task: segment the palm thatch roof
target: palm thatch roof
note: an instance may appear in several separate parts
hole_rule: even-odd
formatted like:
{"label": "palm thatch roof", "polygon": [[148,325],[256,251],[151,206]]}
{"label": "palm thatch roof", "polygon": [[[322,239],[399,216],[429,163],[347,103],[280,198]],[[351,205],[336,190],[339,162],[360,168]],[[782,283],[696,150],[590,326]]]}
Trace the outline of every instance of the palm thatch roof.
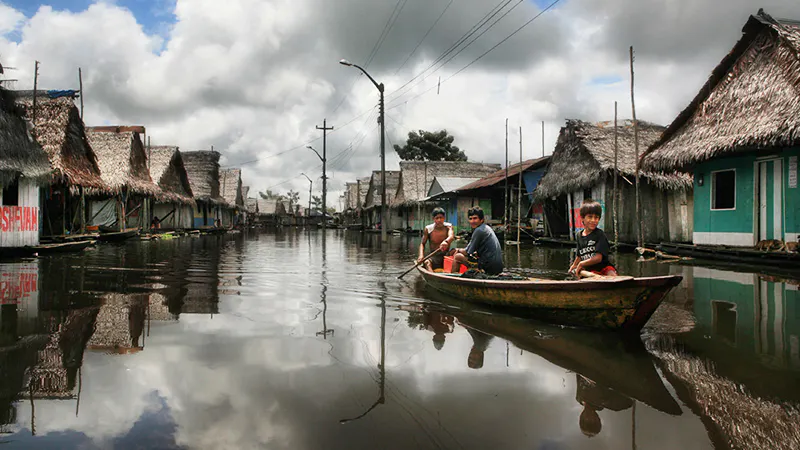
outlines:
{"label": "palm thatch roof", "polygon": [[508,166],[508,171],[504,168],[495,171],[481,178],[481,179],[457,188],[456,191],[463,191],[495,186],[505,181],[506,177],[511,178],[527,171],[537,169],[546,165],[549,161],[550,157],[546,156],[544,157],[531,159],[516,163]]}
{"label": "palm thatch roof", "polygon": [[247,199],[249,194],[250,188],[250,186],[242,186],[241,192],[242,194],[243,199]]}
{"label": "palm thatch roof", "polygon": [[230,169],[220,169],[219,176],[220,191],[225,202],[231,206],[244,206],[244,200],[242,190],[241,169],[237,168],[232,168]]}
{"label": "palm thatch roof", "polygon": [[472,162],[450,161],[401,161],[400,166],[399,186],[392,202],[390,202],[393,206],[410,205],[415,204],[427,197],[427,193],[435,177],[458,177],[481,178],[495,172],[501,168],[500,164],[489,164]]}
{"label": "palm thatch roof", "polygon": [[194,205],[193,195],[184,164],[182,156],[177,146],[149,146],[150,168],[150,174],[153,181],[156,182],[161,191],[160,195],[156,197],[158,201],[166,203],[178,203]]}
{"label": "palm thatch roof", "polygon": [[[538,201],[591,187],[597,183],[613,176],[615,165],[615,133],[613,122],[603,122],[594,124],[578,120],[567,120],[566,126],[561,128],[554,152],[550,160],[545,174],[534,191],[534,199]],[[618,169],[621,176],[628,178],[635,176],[636,168],[636,157],[634,143],[634,129],[632,121],[626,121],[617,126],[618,156]],[[685,173],[665,174],[641,171],[640,175],[660,189],[687,189],[692,187],[692,178]],[[638,120],[639,149],[644,149],[656,141],[663,131],[664,127]]]}
{"label": "palm thatch roof", "polygon": [[88,139],[97,157],[102,179],[115,193],[121,192],[125,187],[131,193],[149,196],[161,195],[161,190],[153,181],[150,176],[147,156],[140,135],[140,130],[126,130],[119,127],[87,127],[86,131]]}
{"label": "palm thatch roof", "polygon": [[[383,205],[381,195],[382,190],[381,183],[381,171],[373,171],[370,181],[368,191],[366,195],[365,204],[364,208],[367,209]],[[386,197],[387,205],[391,205],[398,189],[400,178],[400,171],[385,171],[386,185]]]}
{"label": "palm thatch roof", "polygon": [[39,182],[47,181],[52,170],[48,156],[33,138],[29,131],[24,115],[24,111],[16,102],[16,97],[12,92],[0,87],[0,186],[5,186],[13,181],[19,176],[34,179]]}
{"label": "palm thatch roof", "polygon": [[257,199],[257,205],[258,215],[273,215],[286,214],[286,210],[284,204],[280,199],[272,198],[270,199]]}
{"label": "palm thatch roof", "polygon": [[141,349],[142,345],[141,338],[144,327],[149,299],[149,294],[126,294],[111,293],[103,295],[104,302],[100,309],[95,322],[94,332],[88,342],[88,346],[92,349],[117,350]]}
{"label": "palm thatch roof", "polygon": [[367,176],[369,177],[364,177],[357,180],[358,189],[358,193],[356,201],[356,209],[359,210],[363,208],[365,204],[367,195],[369,191],[371,176]]}
{"label": "palm thatch roof", "polygon": [[195,200],[213,203],[222,203],[223,199],[220,196],[219,171],[219,163],[220,153],[215,151],[194,151],[190,152],[182,152],[184,164]]}
{"label": "palm thatch roof", "polygon": [[743,35],[730,52],[712,72],[708,80],[697,95],[669,126],[663,134],[647,151],[643,163],[645,168],[659,170],[689,167],[721,155],[780,147],[800,145],[800,22],[774,19],[761,9],[755,16],[751,16],[743,28]]}
{"label": "palm thatch roof", "polygon": [[[67,97],[50,98],[43,94],[41,96],[37,94],[36,119],[34,126],[34,137],[47,154],[54,172],[52,180],[57,183],[64,183],[69,185],[95,189],[105,192],[110,192],[110,187],[103,182],[95,153],[89,144],[80,114],[72,99]],[[33,96],[20,96],[18,101],[25,113],[26,119],[33,120]]]}
{"label": "palm thatch roof", "polygon": [[254,198],[246,198],[245,201],[245,206],[246,208],[248,213],[252,214],[256,214],[259,212],[258,207],[258,200]]}

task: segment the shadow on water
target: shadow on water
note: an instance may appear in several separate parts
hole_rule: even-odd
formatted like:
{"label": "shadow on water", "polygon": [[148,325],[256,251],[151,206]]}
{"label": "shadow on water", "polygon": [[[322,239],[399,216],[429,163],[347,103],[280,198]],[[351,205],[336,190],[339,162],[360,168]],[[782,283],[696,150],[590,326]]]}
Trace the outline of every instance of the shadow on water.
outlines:
{"label": "shadow on water", "polygon": [[[739,268],[637,262],[631,255],[616,255],[619,272],[640,275],[681,274],[685,280],[660,307],[640,338],[561,327],[456,300],[428,289],[417,275],[397,280],[417,253],[419,238],[398,236],[382,247],[376,234],[285,229],[278,231],[101,246],[91,251],[0,264],[0,441],[8,448],[238,448],[275,446],[289,448],[635,448],[639,444],[654,448],[800,448],[800,316],[797,284],[790,275],[758,274]],[[520,246],[504,254],[506,266],[522,273],[561,277],[571,259],[571,250]]]}

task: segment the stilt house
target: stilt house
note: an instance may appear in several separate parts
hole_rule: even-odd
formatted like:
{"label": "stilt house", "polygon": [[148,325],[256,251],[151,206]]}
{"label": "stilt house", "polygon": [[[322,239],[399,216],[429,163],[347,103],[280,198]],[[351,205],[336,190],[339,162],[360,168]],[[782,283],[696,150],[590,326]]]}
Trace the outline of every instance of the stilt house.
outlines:
{"label": "stilt house", "polygon": [[760,9],[744,26],[742,37],[714,70],[698,94],[648,150],[642,162],[644,169],[664,171],[688,170],[694,173],[693,244],[722,245],[749,247],[763,240],[797,241],[800,233],[800,188],[798,184],[798,159],[800,155],[800,21],[775,19]]}
{"label": "stilt house", "polygon": [[[619,241],[633,244],[638,241],[638,226],[635,201],[636,191],[635,183],[636,163],[633,123],[625,120],[615,129],[613,122],[590,123],[578,120],[568,120],[566,126],[562,127],[545,174],[534,192],[535,200],[545,203],[545,218],[550,235],[573,235],[584,228],[579,213],[582,202],[590,198],[603,205],[603,214],[599,227],[604,230],[610,240],[615,236],[614,205],[615,154],[618,173],[618,219]],[[641,205],[644,242],[657,243],[664,241],[687,242],[691,237],[691,176],[684,173],[667,174],[645,171],[640,173],[639,193]],[[639,147],[642,151],[658,139],[665,127],[638,121]],[[615,134],[617,143],[615,151]]]}
{"label": "stilt house", "polygon": [[222,225],[226,228],[236,227],[240,226],[243,220],[244,200],[242,193],[241,169],[237,168],[220,169],[219,182],[221,195],[225,201],[225,205],[222,209]]}
{"label": "stilt house", "polygon": [[150,171],[151,177],[157,184],[161,191],[153,204],[152,215],[159,219],[161,228],[166,230],[191,229],[193,225],[195,202],[182,156],[177,146],[151,146],[148,150],[150,154]]}
{"label": "stilt house", "polygon": [[130,228],[149,228],[149,203],[162,192],[150,177],[149,164],[141,136],[146,130],[141,126],[102,126],[87,128],[87,136],[92,147],[96,153],[102,179],[111,189],[116,197],[110,199],[102,197],[98,198],[94,196],[90,202],[91,225],[96,225],[106,229],[120,231]]}
{"label": "stilt house", "polygon": [[96,197],[102,195],[108,197],[112,195],[111,190],[102,179],[95,153],[89,144],[83,122],[71,95],[64,96],[62,90],[55,93],[48,91],[37,91],[35,114],[33,104],[33,92],[24,91],[19,94],[18,102],[24,109],[26,119],[32,122],[34,138],[45,151],[53,169],[50,185],[42,188],[40,192],[41,214],[40,228],[43,237],[54,236],[61,236],[67,233],[74,234],[85,232],[86,223],[89,218],[87,208],[85,192],[90,189]]}
{"label": "stilt house", "polygon": [[220,195],[219,174],[219,164],[220,152],[213,151],[201,151],[183,152],[182,156],[196,204],[194,215],[194,223],[193,227],[197,229],[215,227],[217,219],[221,219],[219,205],[224,202]]}
{"label": "stilt house", "polygon": [[[377,225],[381,223],[382,217],[382,204],[381,171],[373,171],[366,196],[365,201],[364,211],[368,228],[377,228]],[[386,195],[387,209],[392,203],[393,199],[397,192],[400,178],[400,171],[385,171],[386,185]],[[404,227],[398,216],[392,217],[391,211],[387,210],[388,223],[381,226],[388,226],[387,230],[391,230]]]}
{"label": "stilt house", "polygon": [[40,225],[40,185],[49,184],[52,168],[48,156],[33,138],[27,127],[22,108],[18,105],[12,92],[0,88],[0,189],[0,249],[39,245]]}

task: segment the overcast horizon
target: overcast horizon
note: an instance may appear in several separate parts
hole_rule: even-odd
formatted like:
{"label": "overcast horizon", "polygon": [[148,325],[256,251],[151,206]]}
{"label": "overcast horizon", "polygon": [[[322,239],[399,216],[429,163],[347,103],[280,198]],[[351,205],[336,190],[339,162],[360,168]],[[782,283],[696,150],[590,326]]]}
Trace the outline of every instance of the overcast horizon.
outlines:
{"label": "overcast horizon", "polygon": [[[565,119],[613,120],[614,101],[618,101],[620,121],[631,117],[628,47],[634,45],[637,119],[668,125],[698,92],[712,70],[735,44],[748,17],[762,7],[774,17],[800,19],[800,2],[769,0],[756,3],[745,0],[674,1],[508,0],[485,2],[477,0],[305,0],[227,0],[105,0],[0,0],[0,63],[11,68],[1,77],[18,80],[11,88],[32,89],[34,61],[39,60],[39,89],[78,89],[78,67],[82,68],[86,125],[144,124],[153,145],[176,145],[186,151],[212,148],[222,153],[222,166],[243,168],[243,182],[251,187],[251,197],[267,189],[283,193],[298,190],[303,205],[307,199],[308,183],[302,172],[314,179],[314,196],[321,193],[321,163],[307,145],[322,151],[322,119],[335,128],[328,137],[329,206],[336,206],[345,184],[380,168],[377,115],[378,91],[366,77],[338,62],[342,57],[362,66],[386,88],[387,170],[397,170],[399,160],[391,145],[404,144],[408,131],[447,129],[471,161],[504,163],[506,117],[509,122],[509,160],[519,160],[519,126],[523,129],[523,158],[542,156],[541,121],[545,122],[545,153],[549,154]],[[498,5],[501,10],[453,52],[445,52]]]}

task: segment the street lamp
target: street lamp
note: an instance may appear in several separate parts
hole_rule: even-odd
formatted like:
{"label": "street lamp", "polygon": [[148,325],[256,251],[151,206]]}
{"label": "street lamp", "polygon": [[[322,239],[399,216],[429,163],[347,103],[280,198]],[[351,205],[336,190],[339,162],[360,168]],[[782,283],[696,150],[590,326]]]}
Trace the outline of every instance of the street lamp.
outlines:
{"label": "street lamp", "polygon": [[326,155],[321,155],[310,145],[305,147],[311,150],[319,157],[323,164],[323,172],[322,177],[323,181],[322,198],[322,229],[325,230],[327,225],[326,210],[326,199],[327,195],[326,183],[327,179],[326,174]]}
{"label": "street lamp", "polygon": [[387,225],[388,227],[387,212],[386,185],[385,164],[385,141],[384,98],[384,85],[375,81],[365,69],[342,58],[339,63],[346,66],[357,68],[368,77],[378,90],[380,94],[379,111],[380,135],[381,171],[381,242],[387,242]]}
{"label": "street lamp", "polygon": [[312,196],[312,192],[313,182],[306,174],[302,173],[300,174],[307,178],[310,183],[309,192],[309,205],[308,210],[307,223],[311,222],[310,221],[311,210]]}

